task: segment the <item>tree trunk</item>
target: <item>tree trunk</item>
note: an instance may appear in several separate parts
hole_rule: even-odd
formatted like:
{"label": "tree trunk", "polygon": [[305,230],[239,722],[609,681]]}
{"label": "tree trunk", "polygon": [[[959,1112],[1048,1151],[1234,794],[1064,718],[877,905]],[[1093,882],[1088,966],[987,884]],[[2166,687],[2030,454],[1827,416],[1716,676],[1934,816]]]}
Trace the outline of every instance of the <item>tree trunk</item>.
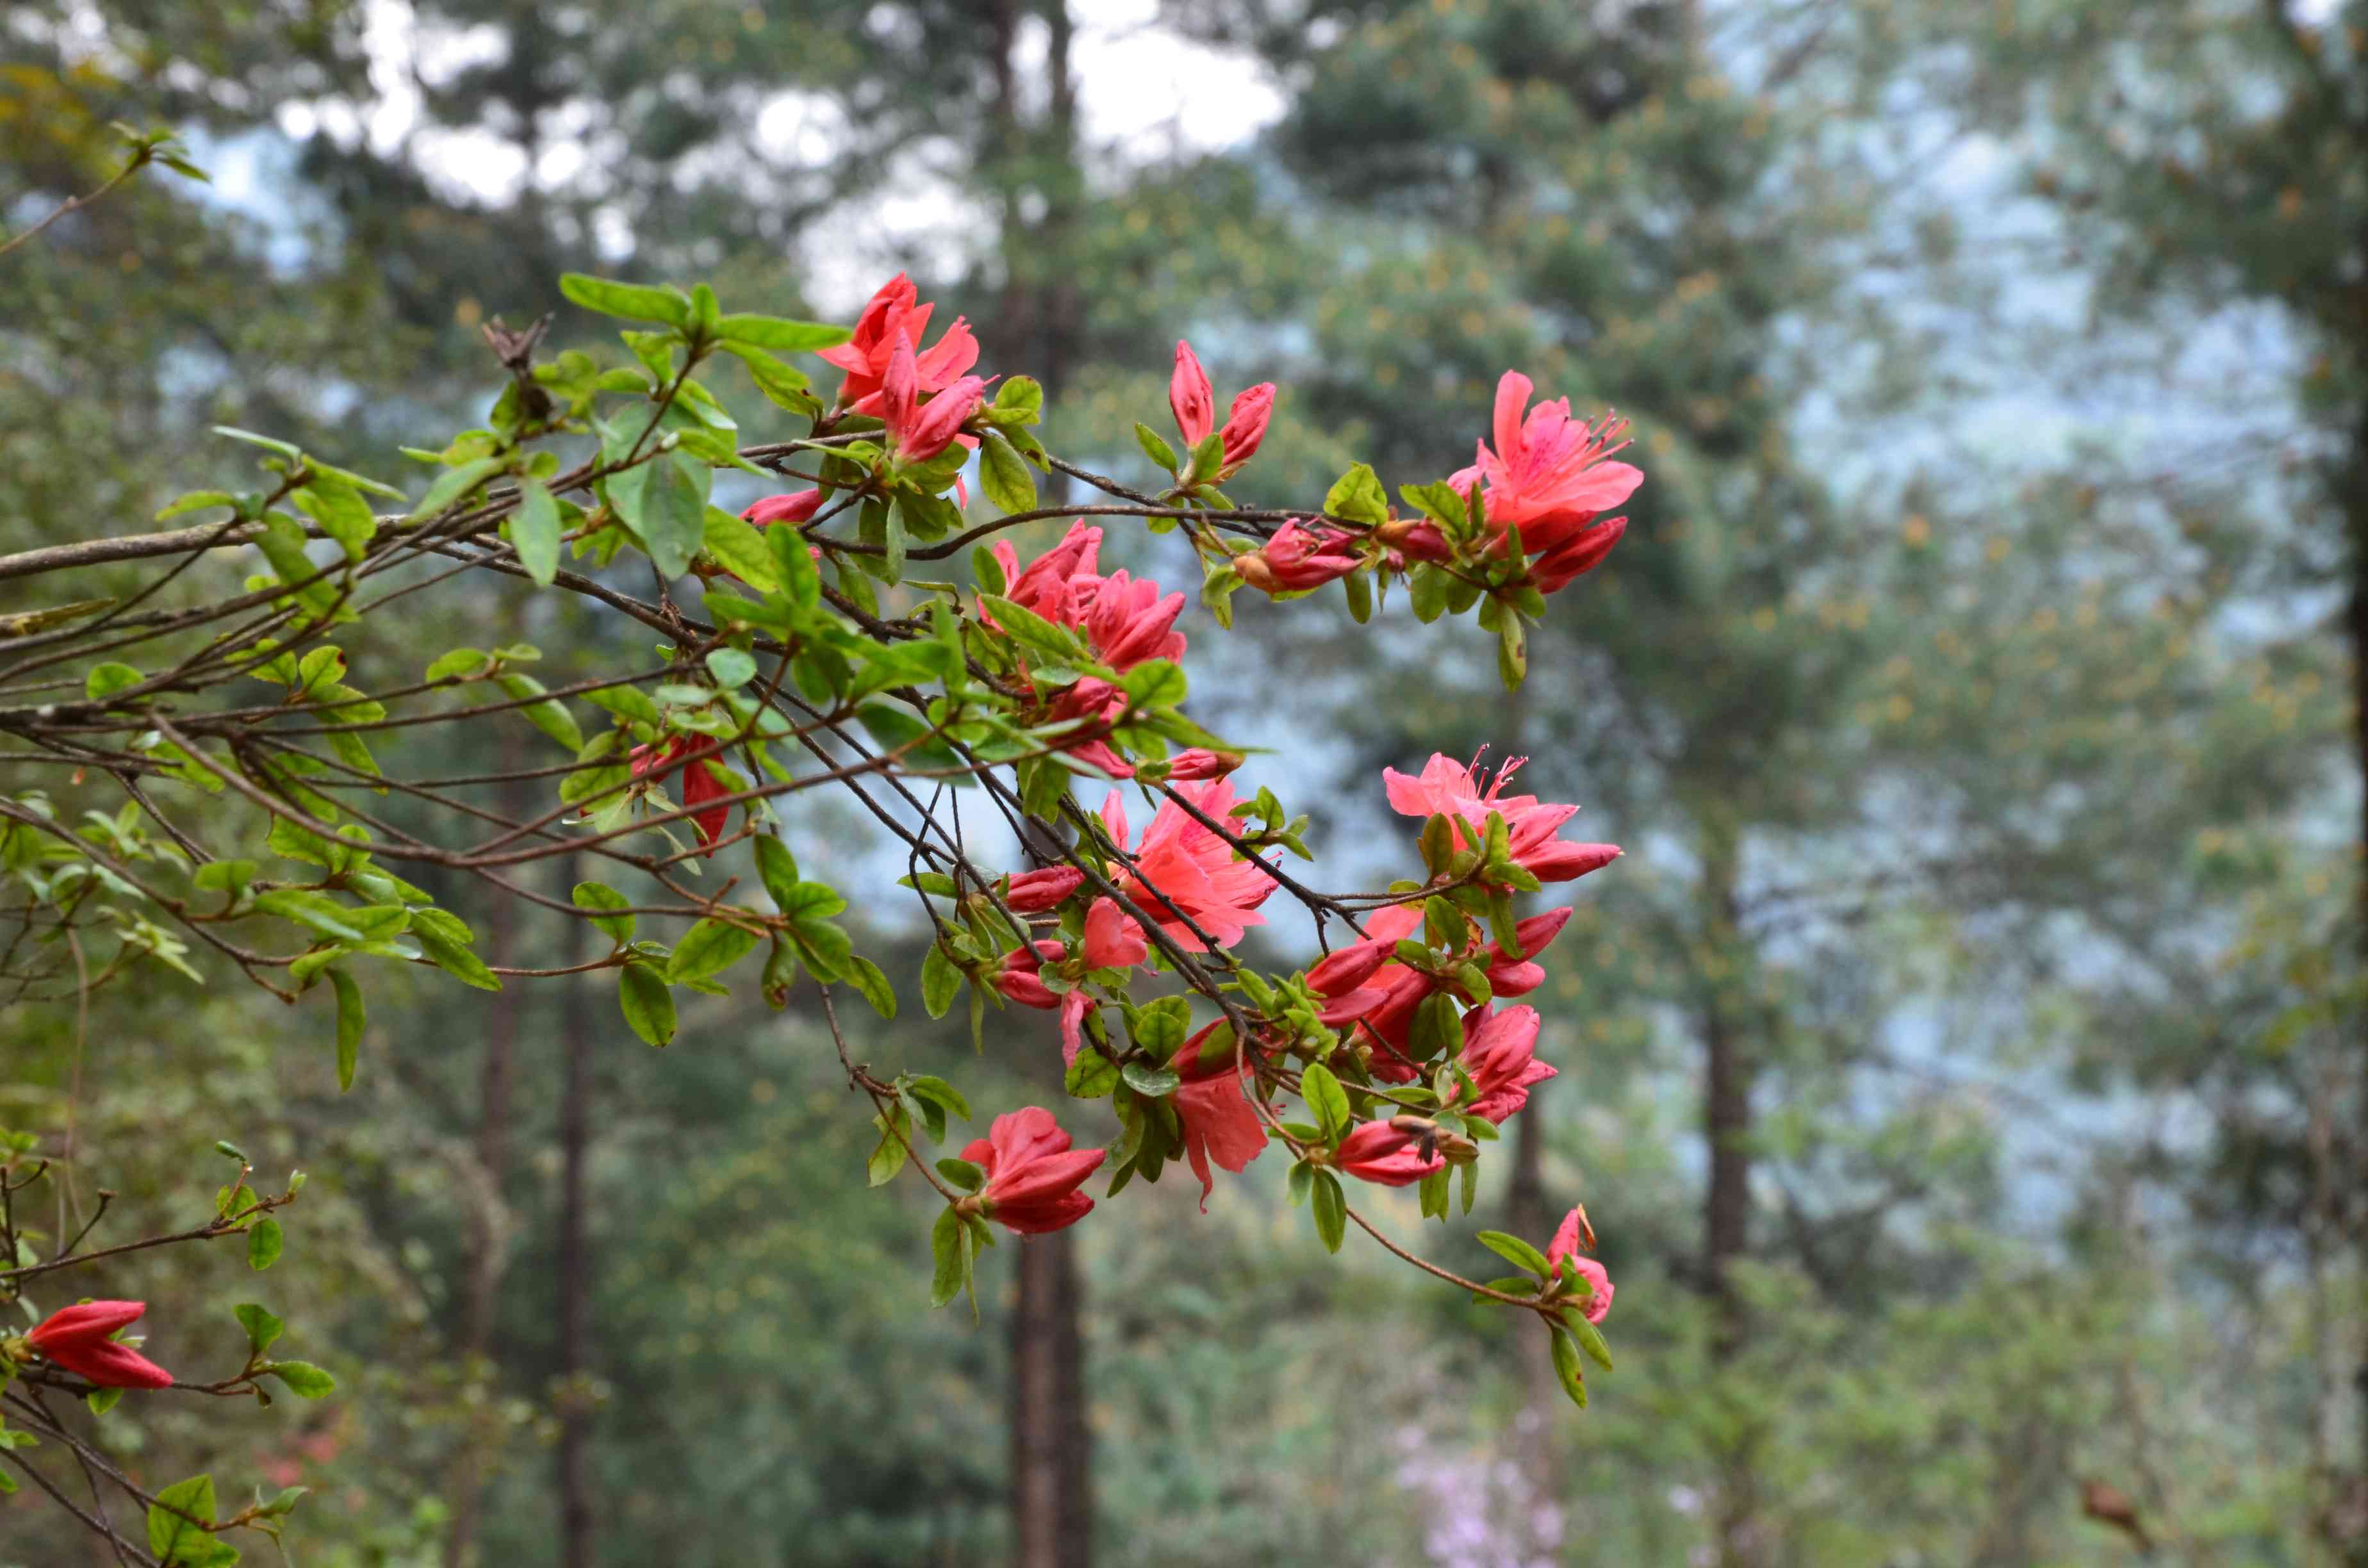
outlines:
{"label": "tree trunk", "polygon": [[[592,1413],[590,1398],[591,1281],[586,1182],[592,1101],[592,1012],[587,977],[564,980],[562,1030],[563,1074],[560,1127],[562,1174],[556,1260],[560,1404],[560,1431],[556,1460],[561,1568],[593,1568],[594,1542],[588,1455]],[[579,925],[575,951],[578,961],[589,955],[588,926]]]}
{"label": "tree trunk", "polygon": [[[1073,1232],[1021,1239],[1019,1245],[1018,1296],[1010,1328],[1009,1442],[1014,1561],[1018,1568],[1086,1568],[1092,1559],[1093,1528],[1091,1440],[1085,1415],[1082,1285]],[[989,150],[1006,193],[1002,237],[1006,276],[1000,328],[1008,347],[1040,379],[1048,405],[1061,394],[1072,357],[1076,297],[1061,238],[1070,225],[1080,184],[1075,163],[1075,93],[1070,57],[1074,28],[1064,0],[1036,0],[1029,7],[1048,21],[1049,123],[1033,131],[1019,124],[1017,48],[1021,0],[994,0],[995,143]],[[1019,196],[1030,184],[1041,187],[1046,206],[1037,225],[1027,222]]]}
{"label": "tree trunk", "polygon": [[[2362,856],[2368,856],[2368,404],[2356,416],[2351,452],[2338,482],[2336,499],[2342,514],[2348,542],[2349,597],[2345,619],[2352,666],[2355,751],[2362,782],[2360,840]],[[2326,1531],[2351,1568],[2368,1568],[2368,1358],[2352,1368],[2356,1407],[2361,1424],[2359,1458],[2351,1474],[2339,1479],[2327,1506]],[[2352,1027],[2358,1034],[2353,1080],[2360,1147],[2368,1149],[2368,1017]],[[2354,1203],[2354,1264],[2368,1269],[2368,1204]],[[2358,891],[2357,932],[2361,963],[2368,969],[2368,874],[2364,874]],[[2356,1343],[2368,1347],[2368,1322],[2363,1320]],[[2368,1320],[2368,1301],[2362,1301],[2362,1319]],[[2358,358],[2368,362],[2368,348]]]}
{"label": "tree trunk", "polygon": [[1092,1557],[1091,1443],[1084,1415],[1082,1293],[1073,1231],[1019,1239],[1017,1299],[1011,1326],[1010,1448],[1016,1568],[1087,1568]]}
{"label": "tree trunk", "polygon": [[[1748,1339],[1746,1309],[1732,1277],[1732,1266],[1747,1256],[1749,1239],[1753,1081],[1758,1065],[1729,988],[1735,978],[1731,959],[1736,943],[1738,835],[1735,824],[1722,817],[1709,823],[1704,849],[1702,911],[1708,949],[1728,960],[1728,969],[1716,979],[1707,979],[1702,1021],[1706,1065],[1702,1119],[1710,1165],[1704,1201],[1702,1283],[1717,1313],[1712,1354],[1723,1368],[1739,1358]],[[1766,1555],[1756,1511],[1755,1435],[1748,1430],[1736,1434],[1721,1455],[1715,1525],[1720,1568],[1757,1568]]]}
{"label": "tree trunk", "polygon": [[[508,1160],[514,1062],[520,991],[514,983],[491,995],[483,1006],[483,1044],[478,1093],[480,1119],[476,1132],[463,1317],[458,1352],[467,1380],[489,1383],[500,1286],[507,1265],[509,1224],[503,1195]],[[490,1456],[484,1434],[472,1429],[464,1433],[446,1487],[452,1511],[443,1555],[444,1568],[462,1568],[468,1561],[481,1517],[484,1472]],[[486,947],[489,962],[514,965],[518,956],[516,900],[498,899],[489,911]],[[527,809],[518,786],[502,791],[502,812],[516,819]],[[518,769],[522,749],[513,737],[501,748],[504,770]]]}

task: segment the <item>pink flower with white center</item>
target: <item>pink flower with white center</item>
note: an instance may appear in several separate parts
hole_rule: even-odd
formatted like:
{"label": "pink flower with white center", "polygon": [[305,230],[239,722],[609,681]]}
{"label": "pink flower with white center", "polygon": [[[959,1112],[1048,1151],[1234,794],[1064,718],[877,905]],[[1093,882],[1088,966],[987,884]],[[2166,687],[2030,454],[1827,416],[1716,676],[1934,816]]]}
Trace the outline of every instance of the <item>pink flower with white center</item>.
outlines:
{"label": "pink flower with white center", "polygon": [[1384,779],[1390,803],[1397,812],[1420,819],[1441,813],[1471,826],[1467,847],[1482,842],[1490,812],[1503,816],[1513,858],[1543,881],[1570,881],[1608,864],[1622,853],[1616,846],[1574,843],[1557,838],[1557,830],[1578,809],[1576,805],[1543,802],[1530,795],[1506,796],[1501,791],[1527,759],[1511,759],[1483,790],[1476,762],[1463,766],[1443,754],[1434,754],[1417,777],[1384,769]]}
{"label": "pink flower with white center", "polygon": [[1482,482],[1490,528],[1501,533],[1512,525],[1520,527],[1525,550],[1532,554],[1553,550],[1586,528],[1600,512],[1624,502],[1642,482],[1642,472],[1629,464],[1605,460],[1626,445],[1626,423],[1609,415],[1592,424],[1573,419],[1567,398],[1541,403],[1523,416],[1534,386],[1528,377],[1509,369],[1499,381],[1494,410],[1495,450],[1478,442],[1474,465],[1452,475],[1449,483],[1461,493]]}
{"label": "pink flower with white center", "polygon": [[942,392],[970,369],[979,357],[979,347],[965,321],[958,317],[932,348],[923,351],[920,343],[935,306],[917,303],[917,290],[907,275],[901,272],[874,294],[860,315],[849,343],[818,350],[818,357],[848,372],[838,398],[840,405],[860,415],[880,415],[882,386],[893,352],[900,343],[915,357],[917,392]]}
{"label": "pink flower with white center", "polygon": [[[1465,1044],[1459,1059],[1479,1092],[1469,1111],[1498,1125],[1525,1107],[1531,1086],[1557,1075],[1556,1069],[1534,1057],[1542,1020],[1535,1009],[1525,1006],[1499,1010],[1486,1005],[1464,1015]],[[1452,1090],[1447,1103],[1452,1105],[1462,1096],[1460,1084]]]}
{"label": "pink flower with white center", "polygon": [[[1185,811],[1175,798],[1163,801],[1138,845],[1132,844],[1133,863],[1115,869],[1115,880],[1130,899],[1153,917],[1176,945],[1188,952],[1207,950],[1185,922],[1188,918],[1223,949],[1238,943],[1247,927],[1267,923],[1256,909],[1273,892],[1275,882],[1255,860],[1237,858],[1232,846]],[[1174,793],[1213,822],[1224,823],[1235,800],[1230,780],[1219,779],[1204,785],[1178,787]],[[1123,851],[1131,846],[1131,830],[1121,793],[1113,789],[1105,798],[1100,815],[1113,843]]]}

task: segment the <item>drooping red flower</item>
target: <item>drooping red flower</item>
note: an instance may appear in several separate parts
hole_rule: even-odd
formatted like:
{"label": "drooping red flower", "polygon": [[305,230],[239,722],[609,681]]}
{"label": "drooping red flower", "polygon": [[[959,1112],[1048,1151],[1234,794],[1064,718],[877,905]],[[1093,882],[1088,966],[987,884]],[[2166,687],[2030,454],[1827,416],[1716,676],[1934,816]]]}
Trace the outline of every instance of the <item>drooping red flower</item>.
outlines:
{"label": "drooping red flower", "polygon": [[676,734],[661,745],[644,744],[629,752],[632,778],[651,778],[663,784],[666,773],[681,767],[680,805],[696,811],[691,821],[706,853],[712,854],[728,823],[730,807],[718,805],[698,812],[702,802],[725,797],[734,792],[729,785],[715,776],[710,764],[721,750],[715,743]]}
{"label": "drooping red flower", "polygon": [[[1214,395],[1209,378],[1188,342],[1178,340],[1170,389],[1171,410],[1188,448],[1197,445],[1210,434],[1213,423]],[[1275,394],[1273,383],[1262,383],[1244,391],[1234,400],[1223,433],[1223,459],[1214,479],[1220,483],[1238,472],[1257,451],[1270,421]]]}
{"label": "drooping red flower", "polygon": [[1611,1308],[1614,1288],[1604,1267],[1594,1259],[1578,1255],[1585,1226],[1583,1210],[1574,1208],[1565,1217],[1553,1237],[1546,1254],[1550,1275],[1559,1271],[1565,1257],[1572,1258],[1577,1271],[1588,1279],[1593,1293],[1582,1313],[1589,1323],[1600,1324]]}
{"label": "drooping red flower", "polygon": [[1628,524],[1626,517],[1616,517],[1595,523],[1537,558],[1532,564],[1534,584],[1540,593],[1552,595],[1599,565],[1625,534]]}
{"label": "drooping red flower", "polygon": [[1211,1165],[1237,1175],[1264,1152],[1269,1142],[1263,1123],[1242,1089],[1237,1047],[1229,1043],[1221,1049],[1211,1049],[1220,1038],[1232,1042],[1231,1026],[1220,1019],[1189,1038],[1167,1064],[1185,1081],[1173,1096],[1189,1165],[1202,1186],[1201,1206],[1203,1213],[1213,1185]]}
{"label": "drooping red flower", "polygon": [[1367,1122],[1358,1125],[1345,1137],[1333,1155],[1333,1165],[1345,1173],[1382,1186],[1401,1187],[1411,1185],[1446,1165],[1445,1158],[1434,1150],[1426,1161],[1420,1149],[1421,1134],[1397,1129],[1387,1122]]}
{"label": "drooping red flower", "polygon": [[[1479,1093],[1468,1109],[1496,1125],[1525,1108],[1531,1086],[1558,1075],[1555,1068],[1534,1058],[1541,1020],[1536,1009],[1524,1006],[1499,1010],[1486,1004],[1463,1016],[1465,1043],[1460,1060]],[[1453,1105],[1462,1093],[1460,1084],[1450,1094],[1448,1103]]]}
{"label": "drooping red flower", "polygon": [[1072,1151],[1070,1135],[1059,1128],[1050,1111],[1030,1106],[995,1119],[985,1138],[974,1141],[962,1150],[961,1158],[984,1169],[987,1179],[975,1197],[981,1214],[1019,1233],[1045,1233],[1073,1225],[1094,1207],[1093,1199],[1076,1190],[1106,1158],[1104,1149]]}
{"label": "drooping red flower", "polygon": [[1449,483],[1461,493],[1483,483],[1488,525],[1498,533],[1518,525],[1525,551],[1532,554],[1552,551],[1586,529],[1601,512],[1624,501],[1643,481],[1642,472],[1629,464],[1606,460],[1625,445],[1626,423],[1608,414],[1592,424],[1573,419],[1567,398],[1541,403],[1523,416],[1534,387],[1529,377],[1509,369],[1499,381],[1494,410],[1495,451],[1484,441],[1476,444],[1475,464],[1454,474]]}
{"label": "drooping red flower", "polygon": [[53,1364],[102,1387],[161,1389],[173,1384],[173,1374],[110,1336],[138,1319],[145,1311],[144,1301],[96,1301],[59,1309],[25,1336],[31,1348]]}
{"label": "drooping red flower", "polygon": [[[1139,843],[1132,845],[1133,862],[1121,869],[1115,880],[1136,906],[1152,915],[1173,942],[1187,952],[1207,950],[1185,922],[1188,918],[1224,948],[1239,942],[1247,927],[1267,923],[1256,910],[1273,892],[1275,883],[1255,861],[1237,858],[1232,846],[1181,808],[1175,799],[1164,800]],[[1179,786],[1175,792],[1211,820],[1224,823],[1235,800],[1230,780],[1219,779],[1202,786]],[[1122,850],[1131,847],[1131,830],[1121,793],[1113,789],[1106,797],[1100,814],[1113,843]]]}
{"label": "drooping red flower", "polygon": [[979,357],[979,347],[965,321],[958,317],[935,346],[924,352],[920,343],[935,306],[917,302],[917,290],[907,275],[900,272],[871,297],[860,315],[848,343],[818,350],[819,357],[848,373],[837,402],[854,413],[876,415],[881,412],[881,392],[893,351],[901,343],[916,358],[917,391],[925,392],[944,391],[972,368]]}
{"label": "drooping red flower", "polygon": [[763,497],[744,510],[741,516],[743,519],[760,528],[783,521],[799,525],[811,520],[823,504],[824,494],[820,489],[810,489]]}
{"label": "drooping red flower", "polygon": [[1085,873],[1074,867],[1060,866],[1034,869],[1012,876],[1005,903],[1013,913],[1022,915],[1042,914],[1064,902],[1083,882]]}
{"label": "drooping red flower", "polygon": [[1420,819],[1442,813],[1471,826],[1468,843],[1476,844],[1484,837],[1486,819],[1494,812],[1506,822],[1509,849],[1515,860],[1543,881],[1570,881],[1608,864],[1622,853],[1614,845],[1572,843],[1555,837],[1559,827],[1579,809],[1576,805],[1543,802],[1531,795],[1505,796],[1502,790],[1527,759],[1512,758],[1482,790],[1477,764],[1459,764],[1443,754],[1434,754],[1417,777],[1385,768],[1384,780],[1390,803],[1397,812]]}
{"label": "drooping red flower", "polygon": [[1286,522],[1263,546],[1233,558],[1233,566],[1247,585],[1269,594],[1312,589],[1355,571],[1362,563],[1352,537],[1336,528],[1311,529],[1295,519]]}

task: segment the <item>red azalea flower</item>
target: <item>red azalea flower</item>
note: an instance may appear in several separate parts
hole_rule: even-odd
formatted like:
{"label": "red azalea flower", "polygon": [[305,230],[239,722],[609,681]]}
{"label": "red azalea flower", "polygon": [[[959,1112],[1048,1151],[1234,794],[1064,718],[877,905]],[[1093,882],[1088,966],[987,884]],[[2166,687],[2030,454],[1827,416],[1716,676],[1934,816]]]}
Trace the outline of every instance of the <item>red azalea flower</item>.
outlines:
{"label": "red azalea flower", "polygon": [[1050,1111],[1032,1106],[995,1119],[987,1137],[972,1142],[960,1157],[982,1168],[988,1178],[974,1198],[979,1212],[1019,1233],[1044,1233],[1072,1225],[1094,1207],[1093,1200],[1076,1189],[1105,1159],[1104,1150],[1072,1151],[1070,1136],[1059,1128]]}
{"label": "red azalea flower", "polygon": [[1546,1253],[1550,1274],[1558,1271],[1565,1257],[1573,1258],[1577,1271],[1587,1278],[1594,1293],[1582,1313],[1589,1323],[1600,1324],[1610,1310],[1615,1290],[1603,1265],[1591,1258],[1577,1256],[1585,1228],[1583,1210],[1574,1207],[1558,1228]]}
{"label": "red azalea flower", "polygon": [[[712,771],[710,761],[720,750],[714,743],[678,735],[671,737],[661,746],[647,744],[634,747],[629,755],[632,778],[649,777],[663,781],[666,775],[678,766],[682,767],[681,806],[695,809],[706,801],[724,797],[735,792]],[[729,821],[729,806],[716,806],[694,812],[692,822],[706,853],[720,840]]]}
{"label": "red azalea flower", "polygon": [[1351,1130],[1333,1155],[1333,1165],[1345,1173],[1384,1187],[1406,1187],[1445,1166],[1445,1158],[1434,1150],[1427,1161],[1419,1149],[1420,1134],[1399,1130],[1385,1122],[1365,1122]]}
{"label": "red azalea flower", "polygon": [[173,1374],[110,1337],[144,1313],[144,1301],[97,1301],[60,1309],[25,1336],[29,1346],[51,1362],[101,1387],[160,1389],[173,1385]]}

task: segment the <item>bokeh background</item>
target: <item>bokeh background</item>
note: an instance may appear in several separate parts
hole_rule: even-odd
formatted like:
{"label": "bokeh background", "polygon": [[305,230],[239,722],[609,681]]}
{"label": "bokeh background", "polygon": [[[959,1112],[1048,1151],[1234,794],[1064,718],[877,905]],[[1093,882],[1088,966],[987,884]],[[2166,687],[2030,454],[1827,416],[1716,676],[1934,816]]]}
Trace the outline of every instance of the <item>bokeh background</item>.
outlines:
{"label": "bokeh background", "polygon": [[[842,320],[899,267],[976,325],[987,369],[1040,376],[1055,451],[1133,474],[1133,421],[1162,426],[1172,340],[1190,335],[1220,387],[1281,382],[1277,424],[1238,499],[1311,498],[1353,460],[1415,482],[1468,462],[1501,369],[1632,419],[1646,482],[1610,563],[1557,599],[1516,699],[1469,627],[1351,626],[1338,595],[1186,627],[1201,722],[1269,751],[1247,774],[1310,812],[1329,885],[1371,885],[1410,859],[1378,771],[1488,745],[1628,857],[1584,883],[1543,1006],[1556,1078],[1517,1121],[1470,1221],[1397,1233],[1469,1262],[1480,1221],[1536,1237],[1584,1199],[1620,1291],[1592,1409],[1569,1410],[1526,1335],[1356,1244],[1327,1258],[1265,1161],[1200,1211],[1173,1180],[1056,1239],[990,1255],[983,1318],[927,1309],[926,1194],[864,1187],[868,1131],[809,1008],[702,1002],[664,1054],[632,1039],[605,991],[380,982],[358,1085],[336,1093],[327,1009],[163,979],[97,1002],[77,1077],[72,1009],[0,1009],[0,1125],[78,1129],[89,1176],[160,1229],[219,1177],[215,1136],[314,1174],[268,1291],[342,1394],[241,1417],[132,1400],[108,1422],[140,1473],[312,1487],[290,1541],[306,1564],[1612,1565],[2119,1563],[2139,1546],[2081,1511],[2083,1480],[2123,1492],[2168,1562],[2301,1565],[2368,1562],[2368,1036],[2362,1007],[2356,657],[2368,608],[2368,6],[2352,0],[29,0],[0,16],[0,216],[13,231],[110,171],[116,119],[179,128],[212,184],[147,176],[0,262],[0,548],[142,529],[164,501],[243,468],[208,425],[265,429],[370,472],[474,419],[500,384],[479,324],[559,310],[554,343],[616,350],[554,288],[564,269],[714,283],[734,307]],[[876,1063],[949,1072],[989,1102],[1047,1092],[1042,1018],[998,1025],[983,1061],[911,1006],[918,948],[908,911],[868,897],[864,937],[909,1004],[858,1042]],[[537,641],[560,677],[630,636],[592,616],[485,591],[425,614],[367,658],[396,673],[458,642]],[[237,1257],[173,1253],[117,1269],[108,1293],[149,1298],[160,1358],[210,1353],[196,1316],[255,1290]],[[789,825],[811,875],[880,877],[862,823],[822,810]],[[0,1563],[101,1562],[18,1498],[0,1505]],[[507,962],[564,962],[571,934],[518,911],[479,922]],[[1131,538],[1113,555],[1174,577],[1183,559]]]}

